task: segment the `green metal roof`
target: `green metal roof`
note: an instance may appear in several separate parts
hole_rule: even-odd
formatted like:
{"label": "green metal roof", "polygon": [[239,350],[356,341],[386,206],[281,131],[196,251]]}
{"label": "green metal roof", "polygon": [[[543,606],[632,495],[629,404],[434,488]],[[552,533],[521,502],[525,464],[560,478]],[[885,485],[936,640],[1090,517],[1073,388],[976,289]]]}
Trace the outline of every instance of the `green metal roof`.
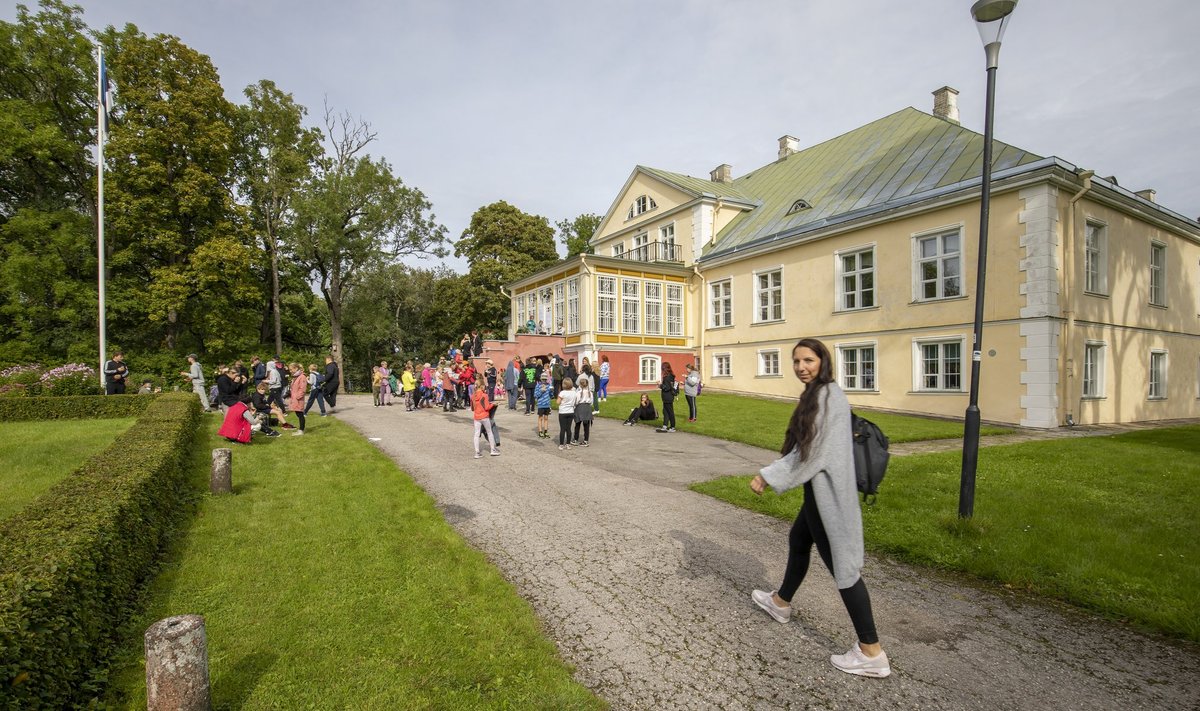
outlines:
{"label": "green metal roof", "polygon": [[[726,184],[650,169],[645,171],[693,192],[740,199],[758,206],[742,214],[725,227],[704,250],[705,258],[773,235],[831,221],[845,214],[886,207],[888,203],[904,201],[980,176],[982,168],[983,135],[910,107],[827,141],[780,159]],[[993,142],[993,172],[1041,160],[1040,156],[997,141]],[[788,215],[788,210],[800,198],[813,207]]]}
{"label": "green metal roof", "polygon": [[666,183],[674,186],[697,197],[706,195],[736,200],[749,203],[756,202],[736,187],[736,180],[734,184],[714,182],[710,180],[662,170],[645,166],[637,166],[640,170]]}

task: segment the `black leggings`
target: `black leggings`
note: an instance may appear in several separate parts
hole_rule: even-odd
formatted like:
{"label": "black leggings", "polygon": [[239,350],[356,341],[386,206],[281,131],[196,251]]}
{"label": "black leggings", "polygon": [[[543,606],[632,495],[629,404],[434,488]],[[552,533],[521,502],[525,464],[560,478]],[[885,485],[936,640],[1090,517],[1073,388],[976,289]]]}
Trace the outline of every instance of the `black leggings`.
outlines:
{"label": "black leggings", "polygon": [[[789,547],[787,567],[778,594],[781,599],[790,602],[806,575],[809,565],[811,549],[814,543],[824,564],[832,573],[833,565],[830,544],[818,511],[811,484],[804,484],[804,502],[789,533]],[[861,576],[854,585],[845,589],[839,589],[843,602],[850,616],[860,643],[865,644],[874,644],[878,642],[869,595]]]}
{"label": "black leggings", "polygon": [[676,424],[673,401],[663,401],[663,428],[674,428]]}
{"label": "black leggings", "polygon": [[305,413],[301,410],[296,410],[295,413],[297,415],[299,423],[299,431],[303,432],[305,429],[305,424],[306,420]]}
{"label": "black leggings", "polygon": [[570,443],[571,431],[571,424],[574,418],[573,413],[559,413],[558,417],[560,426],[559,445],[565,445]]}
{"label": "black leggings", "polygon": [[582,424],[583,438],[581,441],[586,442],[590,440],[590,428],[591,420],[586,421],[577,421],[574,425],[574,441],[580,441],[579,437],[581,426]]}

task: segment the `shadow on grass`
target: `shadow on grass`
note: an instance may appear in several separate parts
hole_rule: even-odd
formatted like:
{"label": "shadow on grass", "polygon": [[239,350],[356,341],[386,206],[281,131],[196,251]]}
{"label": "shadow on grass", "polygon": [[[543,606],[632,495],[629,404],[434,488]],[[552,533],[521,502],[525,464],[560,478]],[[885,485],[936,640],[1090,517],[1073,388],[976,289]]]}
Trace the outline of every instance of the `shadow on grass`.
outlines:
{"label": "shadow on grass", "polygon": [[213,707],[219,709],[239,709],[243,708],[261,679],[278,660],[278,655],[272,652],[259,651],[243,656],[236,661],[228,672],[221,677],[221,688],[215,691],[230,690],[228,694],[220,694],[220,702]]}

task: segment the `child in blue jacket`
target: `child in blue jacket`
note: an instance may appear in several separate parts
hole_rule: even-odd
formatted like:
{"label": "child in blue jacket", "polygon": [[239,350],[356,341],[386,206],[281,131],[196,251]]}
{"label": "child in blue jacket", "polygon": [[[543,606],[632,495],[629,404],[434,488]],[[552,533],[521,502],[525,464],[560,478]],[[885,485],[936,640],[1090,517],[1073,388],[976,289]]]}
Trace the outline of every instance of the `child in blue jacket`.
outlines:
{"label": "child in blue jacket", "polygon": [[549,371],[545,370],[541,379],[534,388],[534,396],[536,400],[538,419],[538,436],[542,438],[549,438],[548,430],[551,411],[552,388]]}

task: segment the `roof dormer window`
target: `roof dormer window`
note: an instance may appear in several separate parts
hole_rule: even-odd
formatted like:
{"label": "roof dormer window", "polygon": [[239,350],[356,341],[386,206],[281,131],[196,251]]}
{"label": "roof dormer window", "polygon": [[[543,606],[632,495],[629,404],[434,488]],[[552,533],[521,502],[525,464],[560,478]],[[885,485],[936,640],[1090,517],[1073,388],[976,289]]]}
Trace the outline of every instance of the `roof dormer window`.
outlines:
{"label": "roof dormer window", "polygon": [[631,219],[648,211],[656,209],[657,205],[653,198],[646,195],[641,195],[635,199],[627,214],[627,219]]}
{"label": "roof dormer window", "polygon": [[785,215],[792,215],[805,210],[811,209],[812,205],[807,201],[803,199],[797,199],[791,206]]}

